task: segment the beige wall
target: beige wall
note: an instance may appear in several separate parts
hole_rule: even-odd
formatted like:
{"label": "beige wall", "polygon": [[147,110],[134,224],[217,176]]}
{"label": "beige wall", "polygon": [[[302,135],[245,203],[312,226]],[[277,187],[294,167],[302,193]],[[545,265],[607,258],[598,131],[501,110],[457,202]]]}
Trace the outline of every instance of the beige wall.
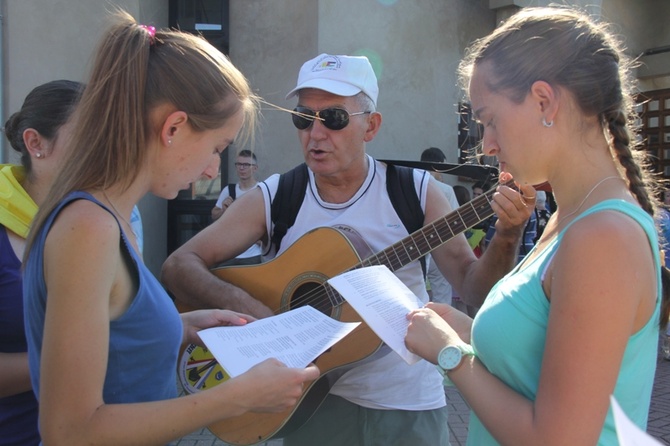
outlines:
{"label": "beige wall", "polygon": [[670,28],[667,23],[670,15],[670,1],[664,0],[637,0],[633,8],[629,0],[611,0],[604,2],[602,15],[604,19],[615,24],[614,30],[625,38],[624,42],[629,56],[633,58],[639,58],[640,65],[636,72],[639,79],[639,87],[641,91],[647,91],[670,88],[670,52],[661,53],[648,56],[640,56],[643,52],[651,48],[666,47],[670,46]]}
{"label": "beige wall", "polygon": [[[105,18],[112,5],[118,5],[136,17],[140,22],[167,27],[168,17],[168,0],[117,0],[113,2],[85,0],[4,0],[2,21],[4,78],[3,87],[3,122],[14,112],[19,109],[27,93],[39,84],[56,79],[86,80],[91,56],[100,35],[101,28],[105,26]],[[167,207],[165,201],[148,195],[141,201],[140,206],[145,228],[145,260],[152,272],[157,273],[166,256],[167,220]],[[3,161],[19,162],[16,152],[3,140],[5,147]]]}
{"label": "beige wall", "polygon": [[[381,131],[368,146],[368,152],[379,158],[417,159],[424,148],[436,145],[444,150],[450,162],[456,162],[458,157],[456,104],[462,96],[456,85],[456,68],[465,48],[473,40],[486,34],[519,6],[545,6],[553,2],[549,0],[422,0],[419,8],[415,2],[384,0],[245,0],[231,2],[231,59],[248,77],[256,92],[270,102],[289,109],[295,105],[295,99],[285,100],[284,96],[295,84],[298,71],[303,62],[323,52],[339,54],[363,54],[370,57],[379,79],[380,91],[378,107],[384,119]],[[593,14],[615,22],[615,30],[627,35],[631,54],[635,56],[648,47],[670,44],[670,28],[662,26],[663,18],[668,16],[668,0],[637,0],[633,9],[629,0],[574,0],[569,2]],[[255,147],[259,160],[259,178],[287,170],[303,160],[296,133],[287,114],[264,106],[263,123]],[[656,71],[653,79],[642,80],[642,90],[662,88],[664,80]],[[657,57],[670,63],[670,58],[667,53]],[[230,178],[236,178],[231,162]],[[445,179],[453,183],[454,178]]]}
{"label": "beige wall", "polygon": [[[381,132],[368,146],[368,150],[374,157],[417,160],[422,150],[430,146],[437,146],[443,149],[452,163],[458,161],[456,104],[461,96],[456,86],[456,67],[464,48],[470,41],[487,33],[493,28],[495,15],[484,0],[422,0],[418,9],[415,2],[368,0],[272,0],[231,1],[231,59],[249,78],[256,91],[270,102],[288,108],[295,107],[295,99],[285,100],[285,94],[294,87],[299,69],[303,62],[322,53],[368,55],[379,78],[380,92],[377,109],[384,115]],[[286,113],[264,108],[264,122],[257,144],[260,177],[287,170],[303,160],[296,133]]]}
{"label": "beige wall", "polygon": [[634,74],[638,77],[640,91],[649,91],[670,88],[670,53],[666,52],[648,56],[641,56],[644,51],[653,48],[670,46],[670,28],[667,24],[670,13],[670,0],[638,0],[634,2],[630,0],[568,0],[556,2],[549,0],[490,0],[490,7],[499,7],[497,20],[504,19],[523,6],[546,6],[550,4],[563,3],[578,6],[590,14],[612,24],[609,29],[622,38],[628,56],[638,61],[639,65]]}
{"label": "beige wall", "polygon": [[[230,58],[247,76],[256,92],[270,102],[288,108],[295,106],[295,100],[284,100],[285,93],[294,86],[298,71],[303,62],[323,52],[342,54],[364,54],[370,56],[379,78],[380,90],[378,107],[385,118],[380,133],[368,146],[368,151],[378,158],[417,159],[424,147],[441,146],[451,163],[458,161],[456,104],[462,96],[456,85],[456,68],[465,48],[473,40],[490,32],[501,18],[515,6],[546,5],[550,0],[428,0],[414,1],[392,0],[230,0]],[[57,78],[85,80],[89,59],[111,3],[123,7],[144,23],[165,27],[168,19],[168,0],[0,0],[2,6],[3,120],[20,106],[26,94],[36,85]],[[612,21],[626,35],[632,54],[651,47],[670,45],[670,28],[666,24],[670,11],[670,2],[665,0],[575,0],[570,2]],[[303,160],[296,133],[287,114],[264,106],[263,122],[256,144],[261,178],[287,170]],[[140,203],[145,229],[145,260],[156,275],[166,255],[166,201],[148,195]],[[641,83],[644,90],[670,87],[670,57],[666,54],[648,61],[655,71]],[[10,147],[2,149],[2,161],[7,160]],[[666,61],[657,68],[655,60]]]}
{"label": "beige wall", "polygon": [[[292,108],[294,104],[283,99],[290,89],[301,63],[314,55],[318,54],[318,20],[319,2],[314,0],[246,0],[230,2],[230,59],[248,78],[255,92],[271,103]],[[288,115],[263,105],[263,118],[254,149],[257,155],[259,164],[258,176],[261,180],[273,173],[285,171],[302,161],[296,133]],[[229,178],[236,178],[233,163],[230,162]],[[229,160],[233,160],[233,153],[229,153]]]}
{"label": "beige wall", "polygon": [[[7,116],[20,107],[26,94],[37,85],[51,80],[64,78],[81,81],[85,80],[91,55],[100,33],[107,10],[111,9],[111,4],[104,1],[76,0],[24,0],[18,1],[4,0],[3,28],[4,46],[3,50],[5,86],[12,86],[4,89],[5,98],[4,105]],[[167,0],[116,0],[114,4],[119,5],[141,20],[145,16],[159,25],[167,25]]]}

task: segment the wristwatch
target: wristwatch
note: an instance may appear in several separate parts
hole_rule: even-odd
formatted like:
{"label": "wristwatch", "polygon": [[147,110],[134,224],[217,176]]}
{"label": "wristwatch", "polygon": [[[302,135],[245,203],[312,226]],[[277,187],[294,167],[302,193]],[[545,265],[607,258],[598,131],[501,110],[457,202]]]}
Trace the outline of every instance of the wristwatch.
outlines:
{"label": "wristwatch", "polygon": [[453,384],[447,375],[448,372],[455,369],[461,364],[463,356],[475,356],[475,352],[472,346],[468,344],[462,344],[458,345],[450,345],[443,348],[439,353],[437,358],[438,362],[437,367],[443,378],[443,385],[450,386]]}

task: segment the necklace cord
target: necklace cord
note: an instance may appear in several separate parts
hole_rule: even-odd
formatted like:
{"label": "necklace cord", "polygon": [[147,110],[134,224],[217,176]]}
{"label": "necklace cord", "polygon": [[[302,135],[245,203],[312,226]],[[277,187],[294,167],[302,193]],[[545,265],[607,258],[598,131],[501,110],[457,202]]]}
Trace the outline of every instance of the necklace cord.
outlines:
{"label": "necklace cord", "polygon": [[104,190],[101,191],[103,195],[107,201],[111,206],[116,215],[125,223],[130,230],[132,234],[134,234],[132,226],[123,216],[118,210],[115,206],[111,199],[109,198]]}
{"label": "necklace cord", "polygon": [[590,196],[600,185],[609,180],[614,179],[618,179],[623,180],[623,178],[619,176],[608,176],[597,183],[592,187],[582,200],[579,205],[575,210],[564,216],[559,219],[556,225],[557,229],[564,220],[578,212],[585,203]]}

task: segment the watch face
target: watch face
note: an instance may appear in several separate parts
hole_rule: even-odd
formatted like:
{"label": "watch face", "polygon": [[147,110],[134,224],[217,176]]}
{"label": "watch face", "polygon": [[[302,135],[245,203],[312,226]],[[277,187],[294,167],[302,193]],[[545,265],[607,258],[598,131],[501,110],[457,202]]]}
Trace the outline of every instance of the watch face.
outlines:
{"label": "watch face", "polygon": [[452,370],[460,364],[462,356],[462,353],[460,349],[454,346],[449,346],[442,349],[438,357],[438,362],[439,366],[445,370]]}

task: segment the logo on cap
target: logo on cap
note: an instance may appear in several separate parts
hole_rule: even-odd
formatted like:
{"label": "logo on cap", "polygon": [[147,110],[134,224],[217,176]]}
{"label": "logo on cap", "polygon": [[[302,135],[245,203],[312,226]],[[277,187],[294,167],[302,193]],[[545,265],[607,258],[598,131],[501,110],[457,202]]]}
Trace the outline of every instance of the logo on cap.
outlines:
{"label": "logo on cap", "polygon": [[316,72],[326,70],[335,70],[341,68],[341,62],[339,58],[331,55],[327,55],[318,60],[317,61],[312,68],[312,72]]}

